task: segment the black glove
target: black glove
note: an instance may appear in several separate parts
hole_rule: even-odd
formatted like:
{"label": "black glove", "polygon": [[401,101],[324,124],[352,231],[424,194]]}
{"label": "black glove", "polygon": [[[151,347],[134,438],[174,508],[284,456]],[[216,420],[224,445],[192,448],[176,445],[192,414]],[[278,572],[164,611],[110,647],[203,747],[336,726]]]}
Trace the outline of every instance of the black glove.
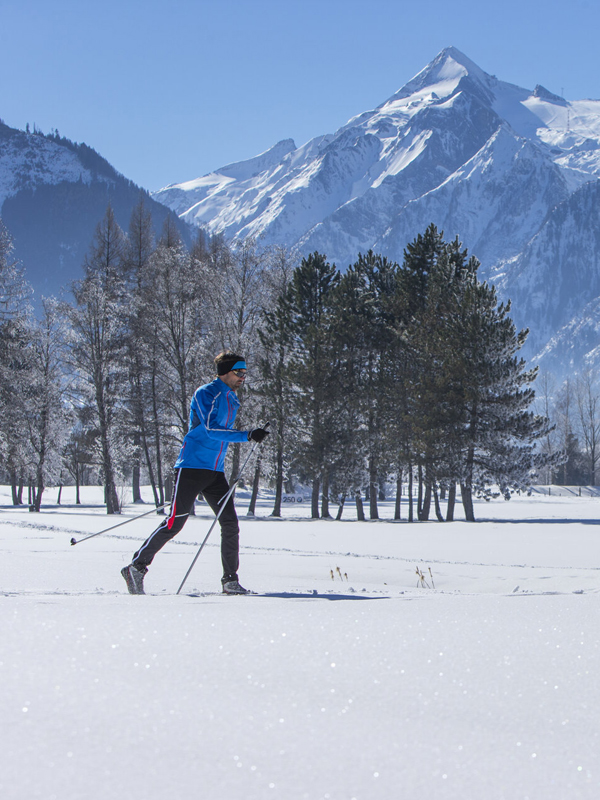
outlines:
{"label": "black glove", "polygon": [[263,428],[258,428],[251,430],[248,434],[248,439],[256,442],[260,443],[269,435],[269,431]]}

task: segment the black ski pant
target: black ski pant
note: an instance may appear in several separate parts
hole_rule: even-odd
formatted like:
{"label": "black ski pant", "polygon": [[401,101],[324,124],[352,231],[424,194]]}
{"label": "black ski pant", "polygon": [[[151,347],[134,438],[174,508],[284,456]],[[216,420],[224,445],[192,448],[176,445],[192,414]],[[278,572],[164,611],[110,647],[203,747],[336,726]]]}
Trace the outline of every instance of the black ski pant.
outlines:
{"label": "black ski pant", "polygon": [[[152,561],[157,552],[181,530],[187,520],[197,496],[201,493],[216,515],[220,509],[219,501],[227,494],[230,488],[225,477],[224,473],[206,469],[180,468],[175,470],[175,480],[173,496],[169,515],[156,529],[133,556],[132,564],[147,567]],[[232,494],[219,518],[221,530],[221,553],[223,568],[223,581],[238,579],[237,573],[239,565],[239,525]]]}

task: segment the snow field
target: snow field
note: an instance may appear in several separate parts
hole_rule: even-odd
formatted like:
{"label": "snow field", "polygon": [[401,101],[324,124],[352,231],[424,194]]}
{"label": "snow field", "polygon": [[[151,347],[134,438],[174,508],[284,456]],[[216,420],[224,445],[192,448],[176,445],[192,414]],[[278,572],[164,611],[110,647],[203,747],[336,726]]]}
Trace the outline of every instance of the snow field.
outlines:
{"label": "snow field", "polygon": [[[270,519],[266,498],[255,519],[245,519],[244,498],[238,497],[242,533],[241,582],[262,594],[248,597],[221,597],[218,536],[208,542],[181,596],[174,595],[211,521],[205,507],[157,557],[146,578],[147,597],[129,597],[119,571],[156,522],[151,516],[71,548],[68,541],[120,521],[97,508],[51,507],[37,516],[4,504],[0,510],[0,617],[3,632],[0,656],[1,753],[0,794],[9,800],[169,799],[180,797],[303,800],[372,800],[418,796],[434,800],[553,800],[598,798],[600,782],[597,712],[600,636],[598,546],[600,501],[594,497],[536,497],[477,504],[476,513],[487,520],[474,524],[364,522],[348,521],[309,521],[305,505],[287,510],[284,521]],[[418,585],[417,566],[431,587]],[[131,505],[125,514],[141,513]]]}

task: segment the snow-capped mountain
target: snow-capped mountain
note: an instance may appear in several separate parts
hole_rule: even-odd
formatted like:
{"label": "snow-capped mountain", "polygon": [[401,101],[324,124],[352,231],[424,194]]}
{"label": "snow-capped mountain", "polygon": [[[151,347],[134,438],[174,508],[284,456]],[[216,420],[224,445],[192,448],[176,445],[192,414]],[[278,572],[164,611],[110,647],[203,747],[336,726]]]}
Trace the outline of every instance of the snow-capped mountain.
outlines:
{"label": "snow-capped mountain", "polygon": [[[562,342],[561,349],[564,353],[565,332],[570,330],[575,338],[586,328],[588,317],[597,317],[595,300],[600,297],[600,181],[594,180],[585,184],[552,209],[538,230],[518,255],[499,264],[494,279],[502,294],[515,298],[515,314],[518,321],[530,327],[531,350],[547,358],[558,341]],[[572,353],[580,351],[580,343],[573,342]]]}
{"label": "snow-capped mountain", "polygon": [[189,223],[229,237],[261,236],[265,242],[297,246],[303,253],[320,250],[343,269],[369,248],[400,261],[406,243],[433,221],[450,239],[456,236],[482,261],[481,276],[494,279],[504,297],[511,297],[517,324],[533,328],[527,355],[541,354],[552,337],[600,293],[600,254],[595,238],[600,196],[600,100],[567,101],[538,85],[530,91],[489,76],[456,48],[444,49],[427,67],[379,107],[358,115],[334,133],[317,138],[298,148],[288,139],[253,159],[224,167],[202,178],[164,188],[153,195]]}
{"label": "snow-capped mountain", "polygon": [[[25,266],[27,279],[33,284],[38,300],[40,295],[56,294],[73,280],[81,277],[82,262],[90,247],[96,226],[102,219],[110,202],[120,225],[127,230],[132,209],[139,201],[141,189],[121,175],[93,149],[84,144],[76,144],[56,134],[46,136],[36,131],[32,133],[11,128],[0,122],[0,216],[12,235],[15,243],[15,255]],[[158,233],[170,210],[144,193],[144,198]],[[189,236],[187,226],[180,222],[182,235]]]}

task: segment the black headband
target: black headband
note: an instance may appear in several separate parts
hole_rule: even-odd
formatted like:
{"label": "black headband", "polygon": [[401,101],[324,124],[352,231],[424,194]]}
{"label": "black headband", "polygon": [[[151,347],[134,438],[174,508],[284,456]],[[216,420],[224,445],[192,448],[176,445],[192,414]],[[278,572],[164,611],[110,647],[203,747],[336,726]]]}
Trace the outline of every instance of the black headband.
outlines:
{"label": "black headband", "polygon": [[244,357],[236,354],[228,354],[217,363],[217,374],[220,376],[226,374],[235,368],[246,369],[246,366]]}

